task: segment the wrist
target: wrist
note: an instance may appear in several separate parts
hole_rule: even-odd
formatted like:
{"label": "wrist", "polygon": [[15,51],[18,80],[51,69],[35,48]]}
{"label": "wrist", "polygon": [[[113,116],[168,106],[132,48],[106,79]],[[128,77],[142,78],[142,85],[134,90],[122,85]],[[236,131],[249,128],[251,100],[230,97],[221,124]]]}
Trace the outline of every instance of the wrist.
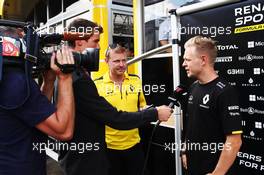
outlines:
{"label": "wrist", "polygon": [[58,80],[69,81],[73,80],[72,79],[72,74],[59,74],[57,75],[58,79]]}

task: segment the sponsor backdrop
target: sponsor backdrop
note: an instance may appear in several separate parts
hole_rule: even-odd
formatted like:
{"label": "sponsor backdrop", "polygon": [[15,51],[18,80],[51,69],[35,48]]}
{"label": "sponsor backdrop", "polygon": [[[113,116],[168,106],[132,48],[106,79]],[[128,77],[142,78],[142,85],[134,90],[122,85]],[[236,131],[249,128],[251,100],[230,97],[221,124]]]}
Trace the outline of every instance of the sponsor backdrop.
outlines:
{"label": "sponsor backdrop", "polygon": [[[264,0],[250,0],[238,3],[185,16],[181,16],[181,25],[182,39],[183,43],[192,36],[200,34],[211,37],[218,41],[218,56],[216,60],[216,69],[220,75],[230,82],[230,84],[237,88],[240,94],[240,110],[243,119],[242,123],[244,132],[243,137],[243,146],[238,154],[235,167],[237,174],[246,175],[263,175],[264,173],[264,117]],[[187,82],[186,73],[181,69],[181,82]],[[182,53],[184,51],[182,47]]]}

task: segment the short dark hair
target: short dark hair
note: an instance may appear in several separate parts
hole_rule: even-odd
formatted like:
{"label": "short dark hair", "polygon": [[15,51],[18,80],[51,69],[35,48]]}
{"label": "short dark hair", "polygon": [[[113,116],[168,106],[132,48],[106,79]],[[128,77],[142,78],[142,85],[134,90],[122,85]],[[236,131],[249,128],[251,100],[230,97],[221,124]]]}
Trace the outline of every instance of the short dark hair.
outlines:
{"label": "short dark hair", "polygon": [[[78,18],[74,20],[68,25],[67,30],[70,32],[74,30],[76,33],[76,29],[78,32],[85,33],[86,33],[86,30],[84,30],[88,28],[92,29],[92,31],[90,37],[94,34],[95,30],[94,29],[96,29],[96,31],[100,33],[100,34],[103,33],[103,28],[101,26],[94,22],[90,21],[86,19],[80,18]],[[75,42],[73,41],[69,41],[68,43],[70,47],[75,47]]]}

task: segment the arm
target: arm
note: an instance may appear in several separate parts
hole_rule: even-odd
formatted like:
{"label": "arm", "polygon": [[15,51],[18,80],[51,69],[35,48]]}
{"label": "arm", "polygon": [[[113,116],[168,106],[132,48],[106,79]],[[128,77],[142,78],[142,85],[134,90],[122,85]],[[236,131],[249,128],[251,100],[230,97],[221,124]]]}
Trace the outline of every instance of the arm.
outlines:
{"label": "arm", "polygon": [[217,104],[221,118],[221,120],[223,128],[223,132],[224,132],[226,136],[226,140],[224,146],[217,164],[212,174],[215,175],[223,175],[226,173],[233,163],[239,150],[242,143],[241,138],[242,129],[241,122],[241,118],[239,110],[238,94],[236,92],[232,87],[227,87],[222,93],[219,97],[219,99]]}
{"label": "arm", "polygon": [[85,78],[78,79],[74,84],[74,93],[76,105],[77,110],[88,117],[90,117],[102,123],[110,126],[116,129],[129,129],[136,128],[143,124],[147,122],[156,121],[159,117],[162,121],[167,120],[171,114],[171,109],[167,107],[159,107],[158,109],[154,109],[144,110],[140,112],[135,112],[131,113],[119,111],[108,102],[102,97],[98,93],[95,85],[93,81],[89,77]]}
{"label": "arm", "polygon": [[242,143],[240,134],[232,134],[234,135],[229,135],[227,136],[225,144],[220,156],[219,160],[216,166],[214,172],[213,170],[212,175],[224,175],[228,170],[231,166],[236,158],[236,156],[239,150]]}
{"label": "arm", "polygon": [[[36,125],[38,129],[47,134],[60,140],[66,140],[71,139],[73,134],[74,122],[74,102],[73,98],[72,79],[72,74],[63,74],[59,69],[54,63],[55,55],[53,55],[51,59],[51,68],[55,71],[58,76],[58,96],[57,109],[55,113],[54,113],[42,122]],[[62,48],[62,54],[59,50],[57,53],[57,59],[60,64],[74,64],[72,53],[68,49]],[[48,99],[51,99],[52,94],[53,90],[53,82],[45,80],[42,89],[42,93],[46,95]]]}

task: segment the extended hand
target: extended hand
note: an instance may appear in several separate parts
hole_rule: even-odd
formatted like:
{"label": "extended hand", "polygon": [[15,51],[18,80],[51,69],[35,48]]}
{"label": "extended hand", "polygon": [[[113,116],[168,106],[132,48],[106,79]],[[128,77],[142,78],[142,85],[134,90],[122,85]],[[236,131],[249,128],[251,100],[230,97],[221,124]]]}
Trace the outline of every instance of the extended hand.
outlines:
{"label": "extended hand", "polygon": [[168,121],[168,120],[173,112],[173,111],[170,107],[163,105],[155,108],[158,110],[158,115],[159,121]]}

